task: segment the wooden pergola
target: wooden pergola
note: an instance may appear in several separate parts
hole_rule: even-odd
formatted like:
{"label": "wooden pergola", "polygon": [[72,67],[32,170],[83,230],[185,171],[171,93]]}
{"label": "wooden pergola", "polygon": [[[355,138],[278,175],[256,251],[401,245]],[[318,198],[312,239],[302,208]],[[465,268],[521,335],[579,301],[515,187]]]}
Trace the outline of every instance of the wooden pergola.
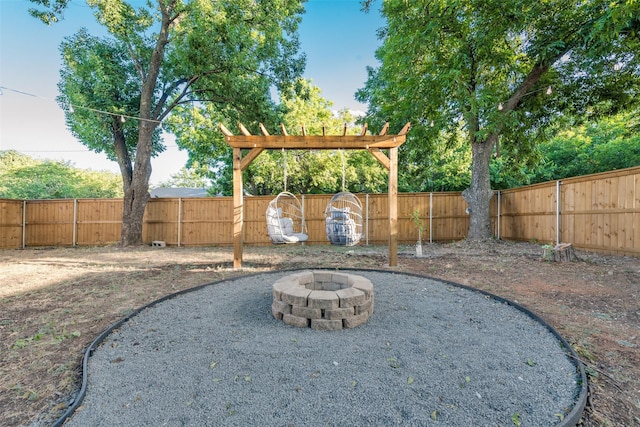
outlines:
{"label": "wooden pergola", "polygon": [[[325,135],[324,126],[321,135],[307,135],[305,127],[302,125],[302,135],[289,135],[281,123],[281,135],[270,135],[266,128],[260,123],[261,135],[252,135],[240,122],[239,127],[241,135],[233,135],[223,124],[218,125],[225,136],[226,143],[233,148],[233,197],[234,227],[233,231],[234,239],[234,269],[242,268],[243,244],[243,184],[242,173],[260,153],[266,149],[312,149],[317,150],[328,149],[367,150],[389,171],[388,187],[389,209],[389,266],[397,266],[397,240],[398,232],[397,223],[398,219],[397,198],[398,193],[397,184],[398,147],[405,142],[407,134],[410,128],[410,123],[406,124],[398,134],[394,135],[386,134],[390,124],[386,123],[378,135],[367,135],[367,125],[365,124],[360,135],[346,135],[347,128],[346,123],[342,135]],[[389,150],[388,157],[382,150]],[[244,155],[242,150],[248,150]]]}

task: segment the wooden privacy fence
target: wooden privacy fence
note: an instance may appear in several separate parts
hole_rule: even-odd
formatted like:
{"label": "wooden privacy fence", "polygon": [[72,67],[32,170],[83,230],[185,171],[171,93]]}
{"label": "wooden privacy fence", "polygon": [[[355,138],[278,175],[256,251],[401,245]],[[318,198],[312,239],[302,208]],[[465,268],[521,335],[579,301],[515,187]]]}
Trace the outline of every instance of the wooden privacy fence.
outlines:
{"label": "wooden privacy fence", "polygon": [[500,228],[497,235],[506,240],[535,240],[547,243],[567,242],[578,248],[594,251],[627,255],[640,256],[640,166],[616,171],[566,179],[509,190],[500,191],[497,202]]}
{"label": "wooden privacy fence", "polygon": [[[122,208],[122,199],[66,199],[28,201],[0,200],[1,248],[86,245],[98,245],[116,243],[120,239]],[[143,240],[148,243],[158,240],[165,241],[168,245],[189,246],[218,245],[233,246],[233,202],[231,197],[213,197],[209,198],[173,198],[151,199],[146,209],[143,226]],[[414,209],[419,208],[427,227],[430,202],[433,202],[432,240],[458,240],[465,237],[468,226],[468,217],[465,213],[466,204],[459,193],[405,193],[398,196],[400,243],[415,242],[419,236],[410,216]],[[386,194],[364,194],[359,196],[363,205],[365,224],[365,241],[369,244],[386,244],[388,240],[388,202]],[[270,244],[266,226],[265,213],[272,196],[245,197],[245,231],[244,242],[249,245],[259,245]],[[324,210],[333,195],[301,195],[310,244],[321,244],[328,243],[325,232]],[[423,239],[428,240],[429,230],[423,232]]]}
{"label": "wooden privacy fence", "polygon": [[[604,252],[640,256],[640,167],[551,182],[497,192],[492,202],[492,224],[495,236],[507,240],[538,241],[542,243],[568,242],[578,248]],[[0,200],[0,248],[113,244],[119,240],[121,227],[122,199],[29,200]],[[143,227],[143,240],[148,243],[158,240],[180,246],[233,245],[233,201],[231,197],[181,198],[151,199],[147,207]],[[415,243],[419,234],[410,216],[417,207],[424,225],[423,242],[465,239],[470,220],[466,212],[467,204],[458,192],[452,193],[398,193],[398,243]],[[365,244],[388,244],[389,209],[387,194],[360,194],[359,198],[363,206]],[[266,228],[265,211],[272,196],[247,196],[244,201],[245,217],[244,242],[248,245],[270,244]],[[301,195],[310,244],[325,244],[324,210],[332,195]]]}

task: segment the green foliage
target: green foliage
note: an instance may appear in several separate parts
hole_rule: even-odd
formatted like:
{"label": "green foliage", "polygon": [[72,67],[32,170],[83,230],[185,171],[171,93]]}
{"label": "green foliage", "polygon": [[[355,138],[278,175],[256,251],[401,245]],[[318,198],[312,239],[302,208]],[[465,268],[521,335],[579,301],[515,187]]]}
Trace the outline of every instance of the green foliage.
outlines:
{"label": "green foliage", "polygon": [[511,419],[512,423],[517,427],[520,427],[522,424],[521,417],[520,419],[520,414],[517,412],[516,412],[512,415]]}
{"label": "green foliage", "polygon": [[[366,86],[357,93],[358,100],[371,102],[369,115],[373,118],[402,123],[410,121],[418,127],[428,127],[422,132],[441,144],[447,142],[447,137],[461,130],[469,142],[483,143],[492,132],[502,134],[502,145],[519,145],[519,155],[527,154],[524,148],[547,137],[543,131],[558,110],[568,109],[569,96],[574,102],[572,111],[587,112],[598,98],[616,101],[617,108],[628,106],[637,92],[638,75],[634,70],[637,60],[629,44],[619,43],[602,57],[606,45],[586,43],[602,25],[608,24],[610,8],[616,11],[629,5],[610,5],[606,2],[567,2],[479,1],[464,2],[387,0],[383,2],[383,14],[388,18],[388,27],[382,32],[384,43],[377,53],[383,64],[379,69],[370,69]],[[617,60],[624,62],[625,68],[613,70]],[[542,64],[548,64],[549,68],[541,68],[536,76],[531,72]],[[578,87],[575,80],[589,75],[590,80],[580,80],[582,86]],[[551,99],[546,92],[549,85],[553,87]],[[529,86],[523,87],[523,83],[535,77]],[[604,92],[594,94],[594,85]],[[612,26],[609,31],[621,31]],[[575,102],[580,97],[585,102]],[[503,110],[496,108],[503,103]]]}
{"label": "green foliage", "polygon": [[492,188],[497,189],[506,189],[536,183],[632,167],[640,165],[640,139],[638,132],[640,125],[637,112],[622,113],[580,125],[571,126],[566,129],[558,131],[554,136],[538,145],[535,152],[525,161],[520,161],[516,156],[508,154],[492,160],[490,167]]}
{"label": "green foliage", "polygon": [[59,16],[62,16],[70,0],[29,0],[33,3],[45,7],[45,9],[30,8],[29,13],[34,17],[49,25],[59,21]]}
{"label": "green foliage", "polygon": [[[359,193],[385,191],[387,184],[387,172],[369,153],[361,150],[324,150],[314,151],[290,150],[283,153],[287,160],[287,190],[296,193],[335,193],[343,190]],[[283,122],[289,134],[301,135],[301,125],[304,125],[308,135],[321,135],[323,131],[327,135],[342,135],[346,124],[348,134],[358,134],[362,128],[355,126],[356,118],[347,110],[342,110],[336,113],[331,110],[332,103],[321,96],[320,89],[307,80],[300,79],[296,82],[295,91],[282,93],[281,108],[284,113]],[[284,184],[284,177],[280,182]],[[282,169],[285,163],[281,163]]]}
{"label": "green foliage", "polygon": [[[300,2],[292,0],[269,0],[258,3],[247,0],[236,0],[232,2],[191,2],[190,7],[198,9],[199,13],[190,13],[180,23],[170,58],[175,67],[172,72],[180,75],[197,76],[191,84],[191,90],[166,122],[166,129],[176,134],[178,145],[189,152],[188,165],[213,181],[212,192],[229,195],[232,191],[232,160],[231,151],[218,128],[219,122],[231,129],[235,129],[240,121],[255,133],[259,133],[258,123],[263,123],[269,128],[275,128],[282,120],[280,111],[271,98],[271,90],[275,87],[280,93],[293,92],[295,81],[304,68],[305,57],[297,52],[299,45],[296,31],[303,9]],[[254,194],[262,194],[269,191],[261,178],[251,181],[260,165],[253,165],[244,176],[247,191]]]}
{"label": "green foliage", "polygon": [[399,191],[413,192],[434,191],[461,191],[469,186],[471,175],[471,151],[469,145],[465,143],[460,132],[450,136],[446,136],[447,142],[442,144],[435,144],[424,127],[413,128],[406,142],[400,149],[399,170]]}
{"label": "green foliage", "polygon": [[425,228],[424,222],[422,220],[420,216],[420,212],[419,208],[415,208],[412,212],[410,216],[411,221],[412,220],[418,231],[418,242],[421,242],[421,235]]}
{"label": "green foliage", "polygon": [[[491,194],[491,168],[494,182],[503,187],[518,180],[537,159],[536,145],[548,139],[555,127],[577,117],[599,117],[635,106],[638,99],[640,61],[638,57],[638,3],[632,0],[617,2],[572,0],[537,2],[518,0],[417,0],[384,0],[381,7],[388,24],[380,33],[383,43],[376,53],[382,66],[368,69],[368,82],[355,94],[358,101],[370,103],[366,119],[371,123],[388,121],[393,124],[410,122],[414,124],[402,153],[408,158],[407,169],[418,171],[417,181],[404,180],[411,189],[432,187],[433,178],[426,172],[432,170],[434,159],[430,154],[436,146],[455,147],[455,140],[461,138],[472,147],[472,175],[465,198],[472,209],[469,237],[490,238],[489,198]],[[491,159],[499,142],[504,160],[491,165]],[[373,1],[365,1],[365,7],[370,7]]]}
{"label": "green foliage", "polygon": [[[81,29],[76,35],[66,38],[61,45],[63,64],[60,74],[61,78],[58,86],[61,94],[57,101],[64,110],[68,128],[83,144],[96,153],[104,153],[108,159],[130,165],[135,158],[138,139],[138,120],[124,118],[130,116],[137,117],[140,103],[140,89],[135,67],[125,43],[106,38],[102,39],[89,35],[85,29]],[[165,149],[160,142],[159,128],[152,135],[152,157]]]}
{"label": "green foliage", "polygon": [[[287,191],[301,194],[334,193],[343,190],[342,179],[344,174],[344,189],[353,192],[376,192],[385,191],[387,186],[387,171],[366,151],[317,150],[264,150],[251,164],[244,173],[243,179],[245,191],[254,195],[277,194],[285,188],[285,179]],[[358,133],[361,129],[355,125],[356,118],[346,109],[335,114],[331,109],[332,103],[321,96],[320,89],[307,80],[298,79],[294,85],[280,93],[281,104],[268,115],[233,115],[240,121],[244,123],[252,134],[260,134],[259,123],[264,123],[270,133],[280,133],[280,123],[284,124],[289,135],[301,135],[303,124],[308,135],[321,135],[324,127],[325,134],[342,135],[346,123],[350,134]],[[181,147],[189,149],[191,165],[212,180],[212,193],[232,194],[232,164],[231,151],[216,128],[216,119],[226,123],[225,119],[212,109],[194,105],[189,107],[190,111],[172,118],[171,122],[176,125],[176,132],[180,135]],[[226,127],[232,129],[237,123]]]}
{"label": "green foliage", "polygon": [[[328,150],[313,151],[294,150],[284,152],[287,157],[287,188],[295,193],[335,193],[343,190],[359,193],[384,191],[387,184],[387,172],[369,153],[361,150]],[[342,135],[346,124],[348,134],[358,134],[362,129],[355,124],[357,119],[349,110],[331,111],[332,102],[322,97],[320,89],[307,80],[299,79],[296,83],[295,90],[284,93],[281,98],[281,108],[284,112],[283,121],[289,134],[301,135],[301,124],[305,126],[308,135],[322,135],[324,126],[324,133],[328,135]]]}
{"label": "green foliage", "polygon": [[24,200],[42,199],[77,198],[113,198],[122,197],[122,179],[116,174],[104,171],[99,172],[95,171],[77,169],[67,162],[46,160],[40,161],[13,151],[2,151],[0,155],[0,198]]}
{"label": "green foliage", "polygon": [[169,180],[159,183],[157,187],[162,188],[162,187],[171,188],[206,188],[210,187],[210,180],[203,176],[195,169],[181,168],[178,172],[172,175]]}
{"label": "green foliage", "polygon": [[541,182],[631,167],[640,165],[640,124],[637,113],[630,112],[606,118],[594,123],[589,123],[567,130],[558,133],[554,138],[540,145],[539,149],[543,160],[532,173],[531,182]]}
{"label": "green foliage", "polygon": [[532,178],[532,170],[536,170],[536,166],[535,159],[539,159],[535,154],[529,154],[527,158],[518,157],[514,155],[507,154],[491,159],[489,167],[492,188],[498,190],[513,188],[531,184]]}

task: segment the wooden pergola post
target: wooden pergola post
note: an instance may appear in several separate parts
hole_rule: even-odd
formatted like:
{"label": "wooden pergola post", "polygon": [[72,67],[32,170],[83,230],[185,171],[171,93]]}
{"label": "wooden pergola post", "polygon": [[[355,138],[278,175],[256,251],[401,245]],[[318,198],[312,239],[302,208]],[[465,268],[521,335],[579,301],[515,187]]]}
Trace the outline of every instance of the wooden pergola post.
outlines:
{"label": "wooden pergola post", "polygon": [[[346,125],[343,135],[330,136],[324,134],[323,128],[323,135],[307,135],[303,126],[303,136],[289,135],[281,123],[282,135],[270,135],[264,126],[260,124],[261,135],[253,135],[240,123],[239,127],[242,135],[233,135],[223,124],[219,125],[227,143],[233,148],[233,226],[234,248],[234,268],[238,269],[242,267],[244,225],[243,220],[243,188],[242,171],[265,149],[364,149],[370,152],[389,172],[389,266],[397,266],[398,215],[397,202],[398,193],[397,188],[398,148],[406,139],[406,135],[410,128],[410,123],[407,123],[397,135],[386,135],[390,124],[386,123],[379,135],[366,135],[367,129],[366,124],[360,135],[346,135]],[[389,157],[383,153],[380,149],[389,149]],[[242,152],[243,148],[249,150],[243,158]]]}
{"label": "wooden pergola post", "polygon": [[397,208],[398,191],[397,180],[398,176],[397,172],[398,158],[398,148],[394,147],[389,150],[390,156],[389,154],[390,161],[388,187],[389,213],[389,266],[397,266],[398,252],[398,206]]}
{"label": "wooden pergola post", "polygon": [[233,198],[233,225],[234,247],[234,269],[242,268],[243,242],[244,233],[243,235],[243,184],[241,163],[242,157],[241,148],[233,148],[233,187],[234,191]]}

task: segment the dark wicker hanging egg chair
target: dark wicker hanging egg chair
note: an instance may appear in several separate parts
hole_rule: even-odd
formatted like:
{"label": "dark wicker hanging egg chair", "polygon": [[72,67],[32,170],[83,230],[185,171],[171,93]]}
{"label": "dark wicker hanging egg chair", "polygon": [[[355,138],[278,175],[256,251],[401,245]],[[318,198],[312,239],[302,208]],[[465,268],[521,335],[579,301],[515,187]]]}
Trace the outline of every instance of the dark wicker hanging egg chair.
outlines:
{"label": "dark wicker hanging egg chair", "polygon": [[363,234],[363,223],[362,206],[358,198],[353,194],[349,192],[341,192],[334,195],[328,204],[325,210],[325,227],[328,240],[334,245],[351,246],[358,244],[362,238]]}

